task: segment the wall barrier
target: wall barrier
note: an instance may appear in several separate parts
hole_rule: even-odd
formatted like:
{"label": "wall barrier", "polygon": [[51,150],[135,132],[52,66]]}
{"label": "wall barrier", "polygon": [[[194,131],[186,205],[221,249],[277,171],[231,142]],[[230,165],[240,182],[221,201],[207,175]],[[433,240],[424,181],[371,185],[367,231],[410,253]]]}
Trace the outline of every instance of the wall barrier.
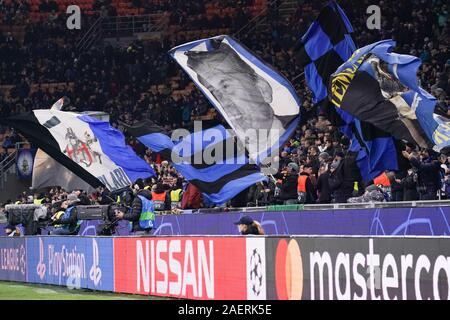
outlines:
{"label": "wall barrier", "polygon": [[[232,223],[238,220],[244,213],[261,222],[267,235],[289,235],[293,234],[300,235],[417,235],[440,236],[450,235],[450,206],[440,207],[383,208],[321,210],[285,211],[234,212],[185,214],[177,215],[157,215],[157,227],[154,231],[154,235],[238,235],[237,227]],[[90,220],[83,223],[81,227],[80,236],[96,236],[95,228],[101,221]],[[117,229],[116,235],[123,236],[129,235],[128,222],[122,221]],[[3,224],[0,224],[0,236],[4,235]]]}
{"label": "wall barrier", "polygon": [[[153,234],[157,235],[237,235],[238,231],[233,222],[238,220],[243,214],[247,214],[261,223],[267,235],[406,235],[417,235],[440,236],[450,235],[450,207],[431,207],[427,208],[384,208],[362,209],[292,211],[279,212],[267,211],[246,213],[240,212],[190,214],[157,216],[157,228]],[[100,222],[92,221],[86,221],[82,227],[80,235],[95,235],[95,226]],[[117,230],[118,235],[128,235],[128,229],[126,223],[122,223]]]}
{"label": "wall barrier", "polygon": [[200,237],[184,236],[166,237],[40,237],[0,238],[0,280],[53,284],[64,286],[127,293],[195,299],[366,299],[450,299],[450,238],[440,237],[327,237],[323,236],[299,237],[234,237],[230,236]]}

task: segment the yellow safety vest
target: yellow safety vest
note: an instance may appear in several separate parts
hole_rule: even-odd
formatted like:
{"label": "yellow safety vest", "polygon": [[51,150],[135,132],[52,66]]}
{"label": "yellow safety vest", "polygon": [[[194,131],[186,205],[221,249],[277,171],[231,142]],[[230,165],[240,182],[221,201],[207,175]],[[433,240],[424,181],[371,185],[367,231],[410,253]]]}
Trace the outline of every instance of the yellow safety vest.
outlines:
{"label": "yellow safety vest", "polygon": [[35,205],[41,205],[44,199],[44,198],[40,199],[34,199],[33,202]]}
{"label": "yellow safety vest", "polygon": [[181,197],[182,189],[175,189],[177,190],[172,190],[170,193],[170,197],[172,202],[177,202],[181,201]]}
{"label": "yellow safety vest", "polygon": [[[64,211],[59,211],[55,214],[56,218],[57,219],[58,219],[66,212]],[[54,225],[55,228],[59,228],[63,225]]]}

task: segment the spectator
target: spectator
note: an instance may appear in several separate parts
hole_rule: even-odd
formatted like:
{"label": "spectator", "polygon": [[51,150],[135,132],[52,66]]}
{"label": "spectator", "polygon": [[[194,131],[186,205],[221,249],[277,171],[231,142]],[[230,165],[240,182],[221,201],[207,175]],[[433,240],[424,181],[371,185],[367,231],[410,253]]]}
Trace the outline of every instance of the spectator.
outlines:
{"label": "spectator", "polygon": [[330,178],[330,173],[328,169],[328,164],[322,164],[319,170],[319,175],[317,184],[318,198],[317,202],[323,204],[331,203],[331,198],[332,200],[329,182]]}
{"label": "spectator", "polygon": [[191,183],[188,183],[185,191],[183,195],[181,206],[182,209],[198,209],[202,207],[203,207],[203,200],[202,195],[198,188]]}
{"label": "spectator", "polygon": [[316,195],[315,189],[310,177],[313,173],[313,169],[311,164],[305,164],[303,168],[298,177],[297,187],[298,195],[298,199],[299,203],[312,204],[316,203],[317,196]]}
{"label": "spectator", "polygon": [[413,167],[417,169],[418,179],[418,187],[420,200],[437,200],[437,193],[440,188],[441,181],[440,180],[440,163],[435,159],[431,156],[429,150],[424,150],[420,161],[417,156],[412,153],[408,153],[407,151],[403,151],[403,156],[408,159]]}
{"label": "spectator", "polygon": [[285,204],[293,204],[297,203],[298,199],[297,187],[298,181],[299,166],[294,162],[290,162],[287,166],[285,171],[281,173],[280,194],[279,199]]}
{"label": "spectator", "polygon": [[418,187],[417,183],[418,179],[417,174],[414,169],[408,169],[406,177],[402,179],[401,183],[403,187],[403,201],[412,201],[419,200]]}
{"label": "spectator", "polygon": [[162,183],[159,183],[153,186],[151,194],[152,200],[154,204],[155,211],[162,211],[171,210],[171,198],[169,192],[165,191]]}

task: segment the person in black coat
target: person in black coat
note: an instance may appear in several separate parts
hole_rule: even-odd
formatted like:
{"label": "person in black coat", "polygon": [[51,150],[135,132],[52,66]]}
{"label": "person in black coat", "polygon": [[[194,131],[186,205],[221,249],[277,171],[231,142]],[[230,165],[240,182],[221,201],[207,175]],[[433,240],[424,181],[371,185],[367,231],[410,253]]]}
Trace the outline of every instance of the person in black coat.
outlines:
{"label": "person in black coat", "polygon": [[336,152],[335,158],[330,166],[330,174],[329,183],[330,189],[334,203],[346,203],[349,198],[352,197],[353,191],[353,182],[358,178],[354,176],[354,172],[352,162],[352,158],[348,158],[347,156],[344,156],[343,152]]}
{"label": "person in black coat", "polygon": [[298,198],[297,190],[298,174],[299,168],[297,164],[293,162],[288,164],[286,173],[282,180],[281,189],[279,199],[288,202],[295,202]]}
{"label": "person in black coat", "polygon": [[328,166],[326,164],[322,164],[319,170],[319,175],[317,183],[318,198],[317,203],[325,204],[327,203],[331,203],[331,194],[329,182],[330,176],[330,174],[328,170]]}
{"label": "person in black coat", "polygon": [[422,160],[420,160],[413,154],[403,150],[403,156],[408,159],[413,167],[417,169],[419,193],[420,200],[437,200],[437,191],[439,190],[441,182],[441,177],[440,173],[441,167],[439,161],[430,156],[430,151],[424,151]]}
{"label": "person in black coat", "polygon": [[402,183],[402,178],[403,178],[401,173],[395,173],[395,175],[392,180],[391,183],[391,200],[389,201],[394,201],[398,202],[399,201],[403,201],[404,195],[404,187]]}
{"label": "person in black coat", "polygon": [[417,176],[416,172],[412,169],[409,169],[406,177],[402,179],[401,183],[403,187],[403,201],[415,201],[419,199],[419,195],[417,191]]}

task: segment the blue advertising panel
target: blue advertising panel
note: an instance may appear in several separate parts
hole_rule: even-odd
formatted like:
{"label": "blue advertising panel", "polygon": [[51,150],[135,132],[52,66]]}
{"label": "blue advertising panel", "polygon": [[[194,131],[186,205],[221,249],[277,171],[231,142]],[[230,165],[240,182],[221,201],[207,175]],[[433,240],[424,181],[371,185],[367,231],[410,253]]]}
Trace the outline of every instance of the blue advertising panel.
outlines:
{"label": "blue advertising panel", "polygon": [[70,288],[86,288],[98,290],[110,291],[114,291],[114,271],[113,240],[110,238],[86,237],[26,237],[28,253],[27,257],[28,273],[28,282],[61,285]]}
{"label": "blue advertising panel", "polygon": [[[242,214],[247,214],[262,224],[266,234],[271,235],[379,235],[400,236],[404,235],[439,236],[450,235],[450,207],[393,208],[354,209],[332,210],[314,210],[278,212],[266,211],[246,213],[240,212],[170,215],[157,215],[156,219],[158,228],[152,232],[156,235],[237,235],[238,231],[233,222],[237,221]],[[96,226],[103,222],[99,220],[87,220],[82,223],[79,236],[96,236]],[[116,229],[115,236],[124,236],[129,235],[128,221],[120,221]],[[0,224],[0,236],[4,233],[2,224]],[[46,235],[49,230],[44,230]]]}
{"label": "blue advertising panel", "polygon": [[0,280],[17,281],[21,281],[25,282],[26,280],[27,263],[26,258],[27,254],[26,247],[26,242],[23,238],[0,237]]}
{"label": "blue advertising panel", "polygon": [[158,235],[227,235],[238,234],[238,229],[233,223],[245,214],[260,222],[264,229],[266,234],[271,235],[388,235],[392,236],[413,235],[442,236],[450,235],[450,207],[431,207],[429,208],[384,208],[344,210],[299,211],[272,212],[230,213],[192,214],[157,216],[157,223],[159,227],[154,233]]}

